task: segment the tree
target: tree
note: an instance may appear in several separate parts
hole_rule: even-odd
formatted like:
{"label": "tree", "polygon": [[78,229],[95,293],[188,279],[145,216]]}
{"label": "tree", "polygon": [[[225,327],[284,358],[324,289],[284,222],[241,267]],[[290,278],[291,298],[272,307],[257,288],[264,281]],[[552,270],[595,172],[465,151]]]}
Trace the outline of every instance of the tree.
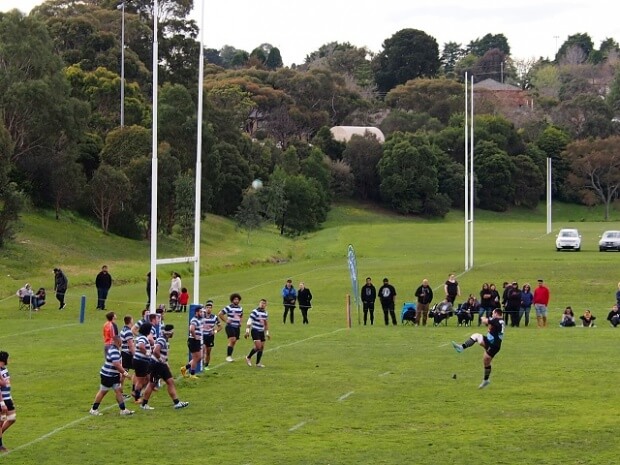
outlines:
{"label": "tree", "polygon": [[579,139],[591,137],[607,137],[614,134],[615,129],[613,121],[612,123],[613,113],[606,101],[595,95],[581,94],[570,100],[562,102],[553,113],[554,121],[557,125],[566,128],[575,139]]}
{"label": "tree", "polygon": [[[396,133],[384,144],[383,155],[378,165],[379,175],[381,179],[380,191],[382,199],[397,211],[404,214],[413,213],[422,214],[435,213],[439,216],[443,216],[448,212],[449,200],[438,194],[438,169],[437,162],[439,153],[438,149],[432,146],[425,137],[410,134]],[[438,209],[436,204],[440,204]]]}
{"label": "tree", "polygon": [[151,156],[152,148],[152,144],[151,131],[141,126],[128,126],[115,129],[109,132],[105,140],[104,146],[101,152],[101,161],[122,170],[126,168],[132,159]]}
{"label": "tree", "polygon": [[55,161],[52,165],[49,174],[51,191],[52,189],[53,203],[57,221],[60,216],[60,209],[75,206],[84,190],[86,183],[86,178],[81,166],[70,155],[62,155],[57,157]]}
{"label": "tree", "polygon": [[354,180],[354,197],[363,200],[379,200],[380,196],[380,181],[377,166],[382,156],[382,148],[381,144],[374,135],[368,134],[364,136],[354,135],[348,143],[343,153],[343,161],[349,165],[353,174]]}
{"label": "tree", "polygon": [[100,221],[103,232],[107,233],[109,229],[110,219],[111,215],[121,209],[122,202],[127,200],[130,186],[128,178],[122,171],[107,164],[103,164],[98,168],[89,184],[90,190],[90,197],[95,215]]}
{"label": "tree", "polygon": [[504,77],[506,61],[506,56],[499,48],[494,48],[485,52],[483,56],[478,59],[473,69],[474,78],[479,81],[489,78],[499,82],[504,82]]}
{"label": "tree", "polygon": [[462,47],[461,43],[451,42],[445,43],[440,57],[441,67],[444,73],[448,77],[453,77],[456,65],[460,59],[466,55],[466,51]]}
{"label": "tree", "polygon": [[551,158],[553,170],[552,189],[552,194],[562,200],[566,200],[568,197],[565,187],[565,183],[570,169],[569,163],[563,155],[564,150],[571,140],[569,134],[560,128],[553,126],[548,126],[541,134],[536,142],[536,146],[544,152],[546,158]]}
{"label": "tree", "polygon": [[539,168],[529,156],[525,155],[517,155],[513,160],[515,168],[515,172],[513,177],[514,185],[514,204],[517,206],[523,206],[532,209],[536,208],[544,191],[545,179]]}
{"label": "tree", "polygon": [[475,176],[480,184],[480,188],[478,192],[479,206],[484,209],[501,212],[506,211],[514,202],[514,195],[515,191],[514,180],[514,176],[516,169],[513,159],[507,155],[505,151],[500,150],[495,143],[487,141],[483,141],[476,144],[474,163]]}
{"label": "tree", "polygon": [[555,58],[556,63],[562,63],[577,64],[587,60],[594,47],[591,37],[586,33],[579,33],[569,36],[559,49]]}
{"label": "tree", "polygon": [[422,31],[414,29],[403,29],[394,34],[391,38],[384,40],[383,49],[375,58],[372,64],[379,92],[387,92],[399,84],[403,84],[409,80],[421,77],[435,77],[440,66],[438,45],[436,39]]}
{"label": "tree", "polygon": [[481,57],[490,50],[494,49],[498,49],[506,56],[510,55],[510,49],[507,38],[502,34],[491,34],[489,33],[481,38],[478,38],[470,42],[467,48],[469,53],[471,53],[479,57]]}
{"label": "tree", "polygon": [[588,198],[593,194],[605,207],[605,221],[609,220],[611,203],[619,197],[620,189],[620,154],[617,149],[620,145],[620,136],[614,136],[605,139],[585,140],[576,141],[566,146],[566,156],[570,163],[571,171],[568,177],[569,184],[578,190],[584,203],[588,203]]}
{"label": "tree", "polygon": [[250,187],[244,191],[243,198],[234,217],[236,222],[237,226],[247,231],[247,242],[250,243],[250,236],[253,230],[258,229],[262,226],[264,219],[262,215],[262,207],[260,198],[256,190]]}
{"label": "tree", "polygon": [[8,174],[10,166],[11,153],[13,150],[13,142],[11,141],[9,132],[0,124],[0,248],[4,247],[7,241],[14,237],[15,228],[18,223],[19,217],[19,213],[23,207],[23,198],[15,183],[10,181]]}
{"label": "tree", "polygon": [[175,220],[175,224],[179,227],[187,248],[189,249],[194,233],[195,217],[195,176],[190,172],[177,176],[174,185],[174,202],[175,206],[174,210]]}

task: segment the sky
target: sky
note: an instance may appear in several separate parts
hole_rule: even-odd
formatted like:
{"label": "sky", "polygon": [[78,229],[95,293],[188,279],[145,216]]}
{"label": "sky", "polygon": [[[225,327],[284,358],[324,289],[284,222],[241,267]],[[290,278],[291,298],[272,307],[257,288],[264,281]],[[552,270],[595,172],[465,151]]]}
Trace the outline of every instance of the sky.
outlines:
{"label": "sky", "polygon": [[[572,34],[588,33],[598,49],[602,40],[611,37],[620,43],[620,24],[614,0],[523,0],[508,2],[493,0],[355,0],[316,0],[308,1],[260,0],[214,1],[204,0],[205,47],[219,49],[226,44],[250,52],[260,44],[268,43],[280,50],[285,65],[302,64],[306,56],[328,42],[348,42],[376,53],[382,50],[383,41],[402,29],[411,28],[423,31],[437,40],[440,52],[446,42],[456,42],[466,46],[469,42],[488,34],[504,34],[508,40],[513,58],[522,59],[544,57],[553,58],[558,47]],[[0,0],[0,12],[16,8],[27,13],[42,0]],[[195,8],[192,16],[200,26],[203,0],[194,0]]]}

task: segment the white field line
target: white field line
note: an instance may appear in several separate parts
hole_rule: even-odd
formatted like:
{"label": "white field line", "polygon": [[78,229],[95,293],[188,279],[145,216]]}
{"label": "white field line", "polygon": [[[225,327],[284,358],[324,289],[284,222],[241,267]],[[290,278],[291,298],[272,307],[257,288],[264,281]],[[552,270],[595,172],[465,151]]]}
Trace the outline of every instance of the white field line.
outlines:
{"label": "white field line", "polygon": [[392,372],[389,371],[379,374],[380,377],[385,376],[391,374],[391,373]]}
{"label": "white field line", "polygon": [[22,336],[34,333],[45,331],[50,331],[61,328],[65,327],[76,326],[80,324],[78,323],[69,323],[71,324],[67,324],[53,327],[46,327],[32,330],[14,334],[8,334],[0,336],[0,339],[8,338],[13,337],[22,337]]}
{"label": "white field line", "polygon": [[342,401],[345,400],[353,394],[354,394],[354,391],[351,391],[347,393],[338,398],[338,401]]}
{"label": "white field line", "polygon": [[295,431],[300,428],[307,424],[306,420],[295,425],[289,429],[289,432],[291,432]]}
{"label": "white field line", "polygon": [[[29,442],[13,448],[5,455],[27,448],[53,436],[54,435],[78,424],[86,420],[92,416],[89,414],[75,420],[69,423],[59,427]],[[347,329],[348,328],[342,328],[326,333],[318,334],[308,338],[279,346],[265,351],[268,352],[277,350],[306,342],[314,339],[331,335]],[[119,408],[116,403],[104,408],[100,408],[100,411],[106,411],[113,408]],[[218,368],[228,364],[228,362],[223,362],[212,367],[214,368]],[[41,330],[48,330],[51,328],[45,328]],[[346,395],[347,396],[353,393],[352,392]],[[176,377],[177,381],[180,377]]]}

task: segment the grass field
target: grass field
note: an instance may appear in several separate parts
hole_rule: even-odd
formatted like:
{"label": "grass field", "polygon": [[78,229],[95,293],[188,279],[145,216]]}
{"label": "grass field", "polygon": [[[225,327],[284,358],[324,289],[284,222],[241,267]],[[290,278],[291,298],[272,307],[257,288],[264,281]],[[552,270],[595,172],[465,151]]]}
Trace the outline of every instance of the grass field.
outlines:
{"label": "grass field", "polygon": [[[11,275],[0,286],[5,297],[0,304],[0,349],[11,352],[10,370],[19,419],[3,438],[11,453],[0,458],[5,463],[44,464],[133,464],[142,461],[191,464],[399,464],[403,463],[598,464],[617,464],[615,399],[619,376],[614,364],[619,329],[610,328],[604,318],[614,301],[620,253],[598,253],[597,238],[604,229],[620,229],[617,223],[591,222],[597,212],[571,209],[554,211],[554,230],[574,222],[585,238],[581,253],[555,253],[554,235],[545,235],[544,212],[515,212],[509,215],[477,213],[474,269],[463,273],[463,223],[454,213],[444,221],[412,220],[352,205],[336,207],[322,231],[294,240],[280,238],[275,231],[265,230],[248,237],[225,220],[209,217],[205,223],[201,301],[211,296],[221,308],[230,292],[241,292],[246,313],[263,296],[269,300],[273,339],[267,343],[264,371],[248,367],[241,361],[251,343],[241,339],[234,354],[238,362],[225,364],[225,338],[217,336],[212,370],[195,381],[176,379],[180,399],[190,401],[190,408],[175,412],[165,391],[154,394],[152,412],[137,411],[133,417],[121,418],[110,394],[103,402],[103,417],[89,417],[88,410],[98,387],[98,373],[102,360],[101,326],[105,317],[94,309],[93,273],[105,262],[119,285],[111,290],[108,308],[137,316],[145,300],[144,272],[148,269],[148,246],[103,235],[78,219],[56,223],[51,219],[29,216],[16,244],[4,252],[1,271]],[[397,289],[399,303],[410,299],[422,278],[427,277],[438,292],[449,271],[457,274],[463,293],[478,292],[483,281],[530,281],[543,277],[552,291],[550,328],[508,328],[503,348],[493,364],[492,384],[485,390],[476,389],[482,377],[482,350],[477,346],[457,355],[449,345],[450,340],[462,341],[473,331],[450,320],[447,327],[385,327],[380,319],[375,326],[345,326],[344,301],[350,289],[345,250],[350,242],[356,248],[360,280],[369,274],[377,284],[386,275]],[[50,292],[46,309],[34,315],[18,312],[13,292],[27,280],[35,286],[51,278],[50,268],[60,263],[71,279],[67,310],[57,311]],[[279,292],[286,277],[305,281],[315,295],[308,325],[282,325]],[[557,327],[563,306],[571,305],[580,313],[587,305],[599,319],[597,329]],[[172,346],[172,366],[176,374],[186,355],[185,340],[186,314],[168,314],[165,320],[178,328]],[[86,322],[79,324],[79,296],[87,296]],[[159,276],[161,298],[166,292],[170,268],[164,268]],[[172,253],[182,244],[171,239],[162,242],[163,253]],[[191,284],[190,267],[180,269],[185,284]],[[51,236],[72,237],[60,247]]]}

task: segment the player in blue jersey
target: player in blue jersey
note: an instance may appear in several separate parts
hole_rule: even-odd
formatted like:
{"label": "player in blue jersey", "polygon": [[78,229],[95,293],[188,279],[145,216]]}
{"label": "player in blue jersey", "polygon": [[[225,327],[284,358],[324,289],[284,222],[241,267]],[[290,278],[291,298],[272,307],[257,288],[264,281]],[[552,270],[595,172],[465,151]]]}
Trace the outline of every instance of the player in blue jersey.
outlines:
{"label": "player in blue jersey", "polygon": [[502,342],[504,336],[505,324],[502,312],[500,308],[493,310],[491,318],[482,317],[481,320],[483,324],[487,325],[488,330],[487,335],[476,333],[472,334],[463,344],[458,344],[453,341],[451,343],[454,349],[459,353],[463,352],[467,348],[471,347],[477,343],[483,347],[485,351],[483,356],[484,374],[483,382],[479,386],[480,389],[484,388],[490,384],[489,378],[491,373],[491,363],[495,355],[500,351]]}
{"label": "player in blue jersey", "polygon": [[16,419],[16,415],[15,406],[12,397],[10,375],[7,367],[9,356],[8,352],[0,351],[0,453],[8,452],[8,450],[3,443],[3,436],[7,429],[15,423]]}
{"label": "player in blue jersey", "polygon": [[196,379],[196,369],[200,364],[202,356],[202,342],[203,338],[202,333],[202,308],[200,307],[195,310],[194,315],[190,321],[187,344],[191,357],[190,362],[180,368],[182,376],[192,379]]}
{"label": "player in blue jersey", "polygon": [[89,413],[95,417],[103,414],[98,410],[101,402],[109,390],[114,391],[120,410],[120,415],[131,415],[135,412],[127,409],[125,405],[125,400],[123,397],[121,387],[121,376],[127,376],[128,374],[122,366],[120,347],[121,347],[121,341],[119,336],[114,337],[114,344],[108,348],[105,357],[105,361],[100,371],[100,388],[96,395],[91,409]]}
{"label": "player in blue jersey", "polygon": [[234,360],[232,356],[234,349],[236,343],[240,337],[240,330],[243,314],[243,310],[240,305],[241,297],[237,292],[230,295],[230,304],[220,311],[218,315],[224,322],[226,324],[225,329],[228,339],[227,353],[226,362],[233,362]]}
{"label": "player in blue jersey", "polygon": [[264,368],[264,366],[261,362],[265,343],[265,338],[270,339],[268,322],[267,301],[266,299],[261,299],[257,308],[252,311],[246,323],[245,337],[246,339],[251,335],[254,345],[254,346],[246,358],[246,362],[248,366],[252,366],[251,360],[254,354],[256,354],[256,367],[260,368]]}
{"label": "player in blue jersey", "polygon": [[154,408],[148,404],[150,397],[152,393],[158,385],[159,380],[163,380],[167,387],[168,393],[173,402],[173,408],[178,409],[187,407],[189,403],[178,400],[175,383],[168,363],[169,351],[169,339],[173,338],[174,330],[174,325],[167,324],[162,329],[161,333],[157,338],[151,354],[151,370],[149,383],[144,393],[142,401],[141,409],[146,410],[154,410]]}
{"label": "player in blue jersey", "polygon": [[207,371],[209,370],[209,366],[211,355],[215,340],[215,335],[221,327],[220,321],[217,315],[212,313],[213,305],[213,300],[208,300],[205,305],[203,313],[203,364],[203,369]]}

